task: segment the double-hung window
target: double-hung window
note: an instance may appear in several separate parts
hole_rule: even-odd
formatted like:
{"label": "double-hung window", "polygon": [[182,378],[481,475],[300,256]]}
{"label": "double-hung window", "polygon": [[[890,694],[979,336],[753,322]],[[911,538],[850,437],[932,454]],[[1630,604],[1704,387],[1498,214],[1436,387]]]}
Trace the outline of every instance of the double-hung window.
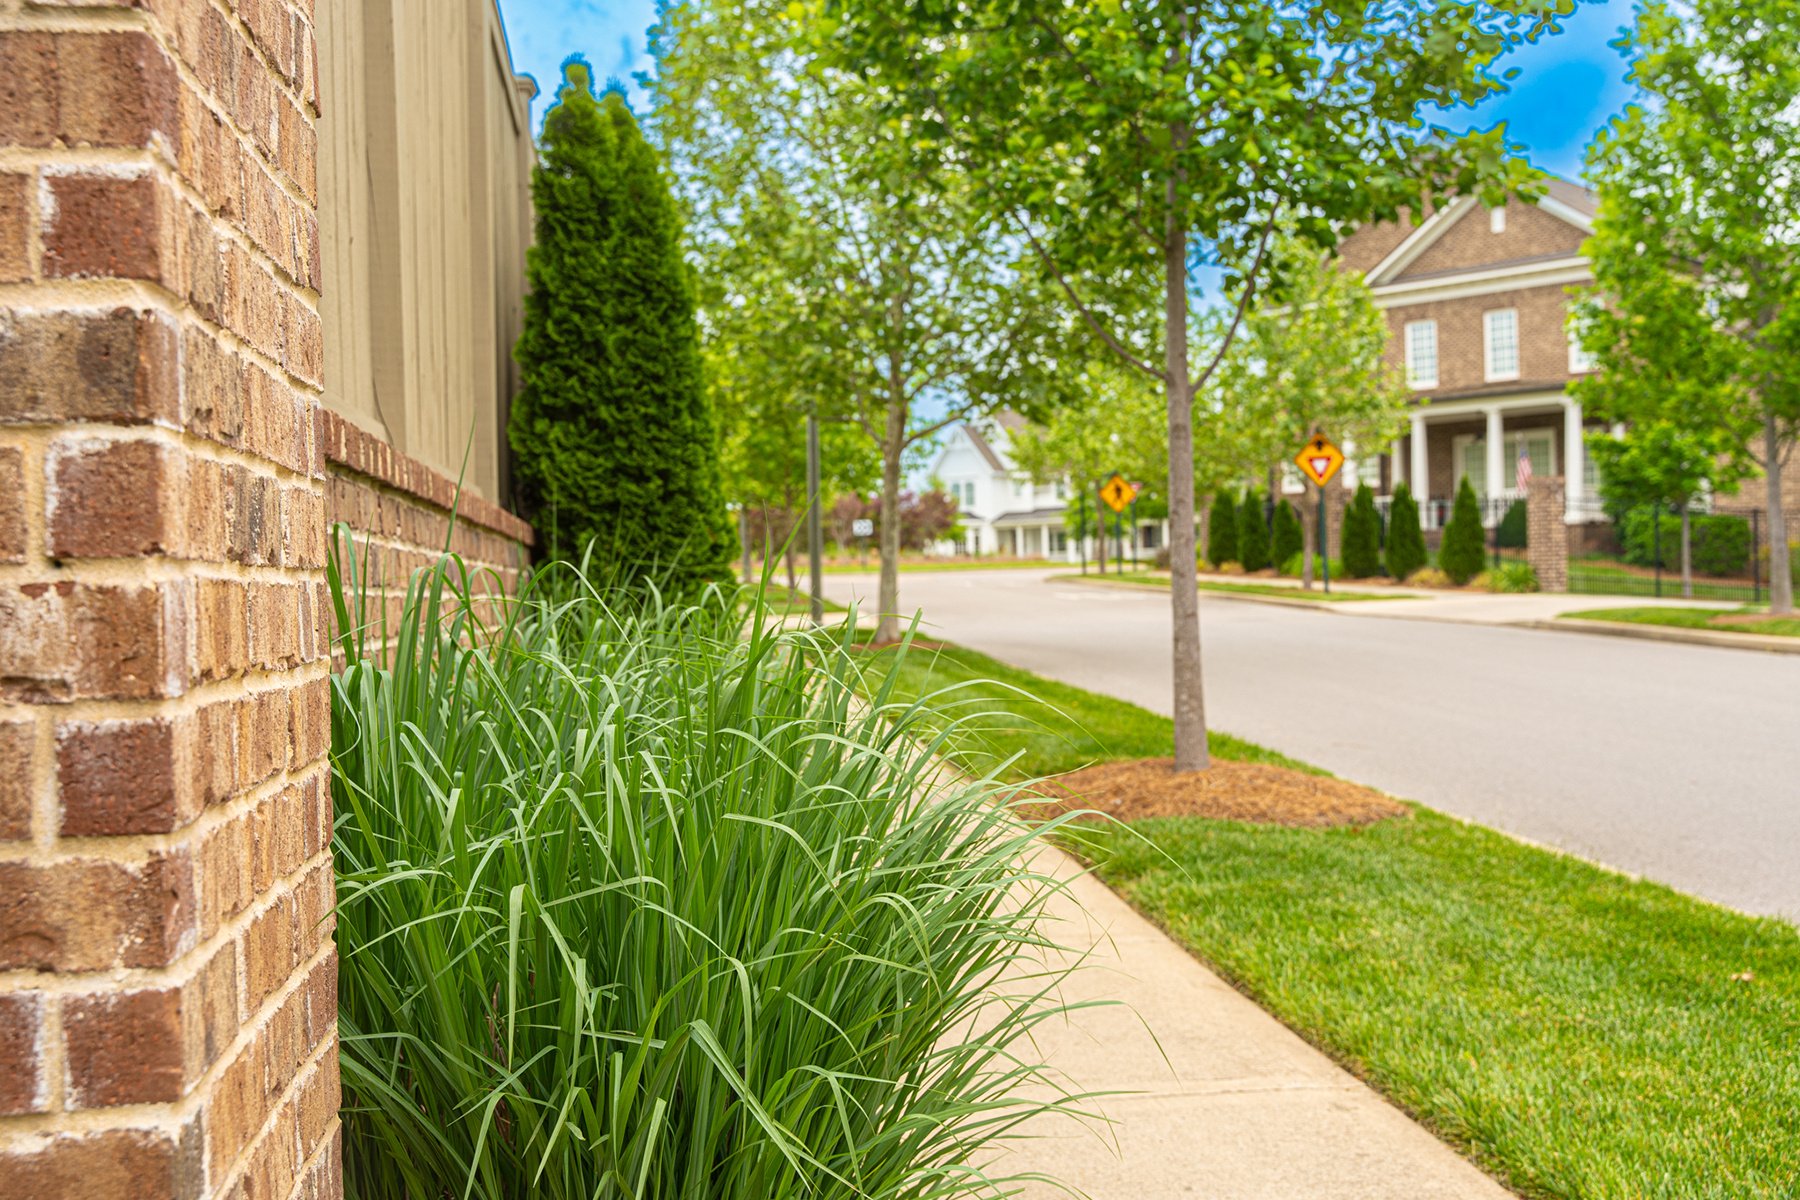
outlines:
{"label": "double-hung window", "polygon": [[1407,323],[1404,330],[1407,385],[1416,389],[1431,388],[1438,385],[1438,350],[1436,321],[1422,320]]}
{"label": "double-hung window", "polygon": [[1484,314],[1486,377],[1487,381],[1500,381],[1518,379],[1520,372],[1518,317],[1516,309],[1491,310]]}

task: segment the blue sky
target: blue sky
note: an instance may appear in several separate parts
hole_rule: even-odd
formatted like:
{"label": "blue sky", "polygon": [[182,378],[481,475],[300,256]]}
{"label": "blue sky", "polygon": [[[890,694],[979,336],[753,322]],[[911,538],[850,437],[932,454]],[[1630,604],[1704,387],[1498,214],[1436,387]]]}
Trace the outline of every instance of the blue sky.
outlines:
{"label": "blue sky", "polygon": [[[1630,19],[1631,0],[1593,0],[1583,3],[1563,33],[1513,53],[1507,62],[1523,71],[1510,94],[1492,98],[1477,109],[1444,114],[1441,123],[1460,129],[1506,120],[1537,166],[1571,177],[1579,175],[1586,146],[1597,129],[1621,107],[1628,96],[1622,59],[1607,44]],[[625,79],[652,66],[646,50],[646,30],[655,19],[655,0],[500,0],[516,68],[535,77],[544,92],[552,90],[560,77],[560,62],[572,51],[584,52],[602,79],[613,76]],[[540,117],[549,96],[540,96],[533,109]]]}

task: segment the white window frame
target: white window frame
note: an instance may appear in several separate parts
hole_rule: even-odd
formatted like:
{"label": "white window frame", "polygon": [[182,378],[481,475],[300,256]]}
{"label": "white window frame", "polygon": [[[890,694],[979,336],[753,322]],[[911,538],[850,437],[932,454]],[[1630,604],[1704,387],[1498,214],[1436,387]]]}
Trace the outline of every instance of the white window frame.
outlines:
{"label": "white window frame", "polygon": [[1370,455],[1354,459],[1354,477],[1357,484],[1366,485],[1375,493],[1379,494],[1381,490],[1382,463],[1380,454]]}
{"label": "white window frame", "polygon": [[[1518,312],[1516,308],[1491,309],[1483,313],[1485,379],[1490,382],[1517,380],[1520,376],[1521,345]],[[1496,366],[1496,323],[1501,318],[1509,319],[1511,324],[1511,353],[1512,361],[1509,369]]]}
{"label": "white window frame", "polygon": [[1279,466],[1281,492],[1286,495],[1304,495],[1306,488],[1305,480],[1296,464],[1289,462],[1281,462]]}
{"label": "white window frame", "polygon": [[1504,205],[1489,209],[1490,232],[1494,234],[1504,233],[1506,229],[1506,209]]}
{"label": "white window frame", "polygon": [[1568,331],[1568,345],[1569,349],[1568,368],[1570,374],[1575,375],[1592,373],[1596,368],[1594,357],[1582,346],[1580,334],[1581,330],[1572,323]]}
{"label": "white window frame", "polygon": [[[1406,323],[1404,333],[1405,372],[1408,385],[1415,389],[1424,389],[1438,386],[1440,365],[1436,320],[1425,319]],[[1424,356],[1422,352],[1428,343],[1430,374],[1421,369],[1420,359]]]}

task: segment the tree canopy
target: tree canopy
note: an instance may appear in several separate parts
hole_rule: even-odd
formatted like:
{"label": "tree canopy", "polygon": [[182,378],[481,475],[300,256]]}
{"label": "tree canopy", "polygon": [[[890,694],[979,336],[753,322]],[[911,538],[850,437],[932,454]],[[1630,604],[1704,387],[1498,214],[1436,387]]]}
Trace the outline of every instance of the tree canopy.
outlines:
{"label": "tree canopy", "polygon": [[[1474,103],[1504,86],[1491,64],[1506,47],[1554,28],[1575,0],[1484,0],[1442,5],[1059,3],[1049,0],[831,0],[817,34],[841,63],[885,96],[902,136],[952,146],[980,194],[1025,242],[1095,338],[1163,389],[1169,433],[1175,758],[1178,770],[1207,766],[1195,573],[1194,396],[1210,379],[1267,276],[1269,243],[1280,228],[1322,249],[1353,223],[1392,217],[1429,196],[1478,189],[1497,195],[1528,177],[1497,129],[1454,136],[1424,126],[1420,106]],[[1212,343],[1194,346],[1195,266],[1219,266],[1237,303]]]}
{"label": "tree canopy", "polygon": [[1597,416],[1663,430],[1722,453],[1738,469],[1760,469],[1766,480],[1773,611],[1792,611],[1792,589],[1781,474],[1800,437],[1800,193],[1793,183],[1800,170],[1800,9],[1785,0],[1699,0],[1679,5],[1646,0],[1624,45],[1640,99],[1603,131],[1589,152],[1589,170],[1601,197],[1594,235],[1586,246],[1597,283],[1580,316],[1582,340],[1596,359],[1597,373],[1579,385],[1579,395]]}
{"label": "tree canopy", "polygon": [[516,350],[524,385],[514,403],[509,430],[520,502],[551,556],[578,557],[591,547],[621,581],[648,580],[680,591],[728,577],[732,543],[721,497],[714,422],[703,382],[691,283],[681,244],[681,222],[657,160],[620,93],[596,97],[586,63],[571,58],[555,103],[547,112],[532,181],[537,236],[528,256],[524,328]]}

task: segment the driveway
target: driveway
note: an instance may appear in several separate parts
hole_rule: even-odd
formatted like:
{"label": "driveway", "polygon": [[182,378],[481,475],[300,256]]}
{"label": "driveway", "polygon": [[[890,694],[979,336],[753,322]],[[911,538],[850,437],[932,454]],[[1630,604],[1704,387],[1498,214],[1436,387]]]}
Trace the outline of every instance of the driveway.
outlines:
{"label": "driveway", "polygon": [[[1800,920],[1800,657],[1630,640],[1585,634],[1407,619],[1378,612],[1391,600],[1328,613],[1215,598],[1202,594],[1201,615],[1209,720],[1215,725],[1373,787],[1744,910]],[[920,609],[932,633],[1033,671],[1169,713],[1167,600],[1155,593],[1050,582],[1049,572],[1002,570],[901,576],[903,609]],[[831,599],[872,609],[873,576],[830,576],[825,586]]]}

